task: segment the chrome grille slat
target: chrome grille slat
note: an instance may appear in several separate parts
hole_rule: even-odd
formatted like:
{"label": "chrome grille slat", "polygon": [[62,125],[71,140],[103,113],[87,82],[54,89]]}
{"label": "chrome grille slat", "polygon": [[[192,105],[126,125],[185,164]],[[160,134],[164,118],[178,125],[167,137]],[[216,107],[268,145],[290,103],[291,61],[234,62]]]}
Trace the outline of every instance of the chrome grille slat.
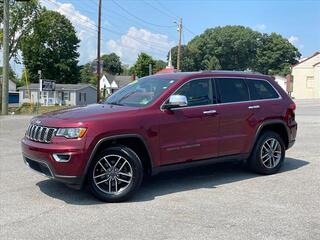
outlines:
{"label": "chrome grille slat", "polygon": [[45,143],[50,143],[57,129],[43,126],[36,125],[34,124],[30,124],[27,129],[26,133],[26,137],[31,140],[33,141]]}

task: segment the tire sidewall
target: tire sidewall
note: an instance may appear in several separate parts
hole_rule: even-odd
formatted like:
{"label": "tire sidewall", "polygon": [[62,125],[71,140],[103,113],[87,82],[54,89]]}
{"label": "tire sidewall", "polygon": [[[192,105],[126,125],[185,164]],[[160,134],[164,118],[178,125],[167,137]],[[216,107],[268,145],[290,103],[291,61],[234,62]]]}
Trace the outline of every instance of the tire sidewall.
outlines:
{"label": "tire sidewall", "polygon": [[[263,174],[273,174],[277,172],[278,172],[282,165],[285,157],[285,146],[283,141],[281,137],[276,133],[271,131],[267,131],[262,134],[255,145],[253,152],[249,160],[249,164],[251,168],[252,169],[257,172]],[[268,138],[274,138],[279,142],[281,149],[281,158],[278,164],[278,165],[273,168],[268,168],[262,163],[261,154],[261,149],[263,145]]]}
{"label": "tire sidewall", "polygon": [[[124,146],[114,146],[116,147],[111,147],[97,154],[90,165],[88,177],[90,189],[94,196],[103,201],[108,202],[120,202],[126,200],[130,197],[137,191],[141,184],[143,176],[143,168],[140,160],[135,152],[129,148]],[[108,194],[100,190],[96,185],[93,179],[94,169],[95,166],[98,161],[105,156],[114,154],[118,155],[126,159],[130,163],[132,170],[133,175],[131,182],[126,189],[117,194]]]}

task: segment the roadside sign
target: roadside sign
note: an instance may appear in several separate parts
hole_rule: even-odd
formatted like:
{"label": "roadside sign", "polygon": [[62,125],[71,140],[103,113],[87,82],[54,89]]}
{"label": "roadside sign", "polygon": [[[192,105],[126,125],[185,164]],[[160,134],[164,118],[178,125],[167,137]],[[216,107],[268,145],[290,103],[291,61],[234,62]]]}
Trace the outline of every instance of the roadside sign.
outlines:
{"label": "roadside sign", "polygon": [[40,91],[54,91],[55,89],[55,80],[41,79],[40,82]]}

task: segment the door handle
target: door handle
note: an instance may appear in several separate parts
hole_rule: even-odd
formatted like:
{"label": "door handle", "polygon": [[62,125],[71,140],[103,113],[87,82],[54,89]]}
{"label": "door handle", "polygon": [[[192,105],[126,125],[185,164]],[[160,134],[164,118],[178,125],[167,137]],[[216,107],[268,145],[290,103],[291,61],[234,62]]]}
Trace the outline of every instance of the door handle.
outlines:
{"label": "door handle", "polygon": [[208,111],[203,111],[203,114],[207,115],[212,114],[214,114],[218,112],[215,110],[206,110]]}
{"label": "door handle", "polygon": [[260,105],[252,105],[254,106],[249,106],[248,109],[259,109],[260,107]]}

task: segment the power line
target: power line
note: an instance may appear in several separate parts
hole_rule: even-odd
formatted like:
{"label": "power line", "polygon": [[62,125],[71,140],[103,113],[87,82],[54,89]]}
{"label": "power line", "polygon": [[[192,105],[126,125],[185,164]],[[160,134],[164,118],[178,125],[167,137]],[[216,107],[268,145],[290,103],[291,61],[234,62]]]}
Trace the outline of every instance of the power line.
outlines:
{"label": "power line", "polygon": [[125,12],[129,15],[140,21],[145,23],[151,25],[158,27],[171,28],[176,26],[173,25],[168,26],[160,25],[146,21],[143,19],[133,14],[129,11],[124,8],[118,3],[114,0],[111,0],[112,2],[118,6],[121,10]]}
{"label": "power line", "polygon": [[161,3],[161,1],[155,1],[158,5],[164,9],[166,9],[167,14],[171,15],[171,16],[177,20],[178,20],[178,19],[175,13],[174,14],[171,10]]}
{"label": "power line", "polygon": [[165,11],[160,8],[157,7],[153,5],[149,2],[145,0],[141,0],[146,4],[149,5],[149,6],[157,11],[162,13],[167,16],[171,19],[173,18],[174,20],[178,20],[177,19],[176,17],[169,14]]}
{"label": "power line", "polygon": [[[119,32],[114,30],[103,27],[100,27],[103,29],[108,32],[110,32],[119,36],[127,35],[125,36],[127,37],[141,43],[146,44],[156,44],[158,45],[162,43],[158,42],[150,41],[144,39],[136,38],[132,36],[129,36],[124,33]],[[84,23],[88,23],[91,27],[84,25],[82,26],[93,31],[96,32],[98,27],[97,25],[81,17],[80,17],[77,19]],[[154,46],[151,47],[159,51],[164,52],[163,48]],[[51,0],[44,0],[50,2],[56,5],[56,6],[60,6],[58,3],[54,2]],[[65,10],[64,11],[70,14],[74,14],[72,12]]]}

